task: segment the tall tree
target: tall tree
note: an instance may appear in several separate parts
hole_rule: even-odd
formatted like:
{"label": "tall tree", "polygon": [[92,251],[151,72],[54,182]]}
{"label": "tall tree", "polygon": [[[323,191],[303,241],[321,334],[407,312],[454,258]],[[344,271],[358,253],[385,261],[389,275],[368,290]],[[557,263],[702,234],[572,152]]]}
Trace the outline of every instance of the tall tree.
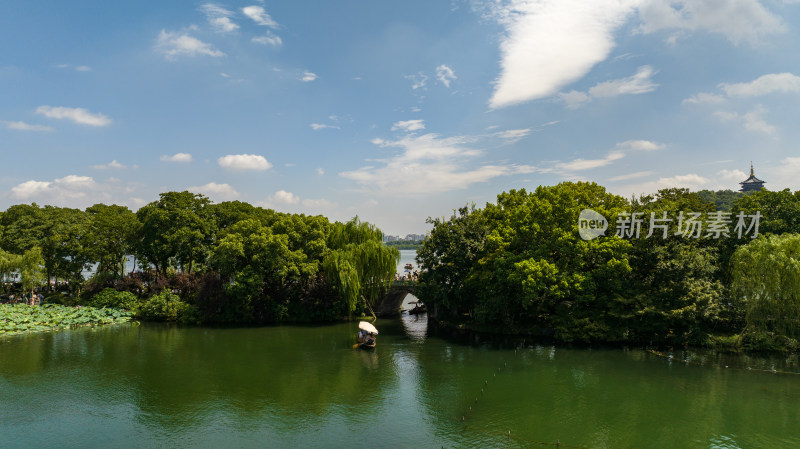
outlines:
{"label": "tall tree", "polygon": [[97,272],[107,272],[118,278],[124,275],[126,255],[132,254],[133,240],[139,231],[140,225],[136,215],[126,207],[115,205],[96,204],[86,209],[90,219],[88,238],[88,245],[91,251],[92,260],[98,263]]}
{"label": "tall tree", "polygon": [[745,332],[762,332],[775,333],[794,338],[800,338],[800,234],[786,234],[761,237],[737,249],[732,260],[733,268],[733,287],[737,299],[745,304],[747,328]]}
{"label": "tall tree", "polygon": [[139,209],[136,214],[141,224],[137,251],[141,258],[154,265],[158,272],[165,274],[170,264],[170,260],[174,260],[180,270],[189,273],[193,270],[195,263],[205,261],[214,231],[214,223],[210,216],[210,200],[205,196],[187,191],[181,192],[168,192],[160,194],[160,199]]}

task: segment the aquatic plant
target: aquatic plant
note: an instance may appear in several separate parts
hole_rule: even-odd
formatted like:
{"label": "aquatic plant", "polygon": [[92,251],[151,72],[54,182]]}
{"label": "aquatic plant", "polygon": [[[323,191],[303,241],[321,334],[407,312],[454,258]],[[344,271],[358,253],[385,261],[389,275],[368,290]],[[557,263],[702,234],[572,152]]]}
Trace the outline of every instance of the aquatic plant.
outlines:
{"label": "aquatic plant", "polygon": [[72,307],[50,304],[42,306],[33,306],[22,304],[0,304],[0,335],[6,335],[27,332],[53,331],[83,326],[92,326],[122,323],[130,321],[131,315],[128,311],[119,309],[84,307]]}

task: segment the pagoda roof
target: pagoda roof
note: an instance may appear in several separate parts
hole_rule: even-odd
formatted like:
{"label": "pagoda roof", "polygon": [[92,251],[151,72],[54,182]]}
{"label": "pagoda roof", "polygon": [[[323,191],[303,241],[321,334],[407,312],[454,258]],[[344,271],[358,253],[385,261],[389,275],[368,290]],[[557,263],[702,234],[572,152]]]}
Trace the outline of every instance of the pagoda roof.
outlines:
{"label": "pagoda roof", "polygon": [[752,174],[749,178],[744,181],[743,181],[738,184],[754,184],[758,183],[762,184],[766,182],[757,178],[753,175]]}

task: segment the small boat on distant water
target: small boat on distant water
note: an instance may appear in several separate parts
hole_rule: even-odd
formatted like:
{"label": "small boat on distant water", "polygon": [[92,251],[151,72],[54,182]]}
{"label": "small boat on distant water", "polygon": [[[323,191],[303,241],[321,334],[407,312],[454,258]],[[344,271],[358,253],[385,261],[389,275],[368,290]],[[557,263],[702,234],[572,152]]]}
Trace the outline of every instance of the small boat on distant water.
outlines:
{"label": "small boat on distant water", "polygon": [[427,309],[425,305],[420,301],[410,301],[409,304],[414,304],[414,305],[413,309],[412,309],[407,312],[411,315],[415,315],[425,313],[427,312]]}
{"label": "small boat on distant water", "polygon": [[375,326],[370,323],[362,320],[359,324],[359,331],[357,337],[357,343],[354,347],[359,347],[363,349],[371,349],[375,348],[376,344],[376,336],[378,335],[378,331]]}

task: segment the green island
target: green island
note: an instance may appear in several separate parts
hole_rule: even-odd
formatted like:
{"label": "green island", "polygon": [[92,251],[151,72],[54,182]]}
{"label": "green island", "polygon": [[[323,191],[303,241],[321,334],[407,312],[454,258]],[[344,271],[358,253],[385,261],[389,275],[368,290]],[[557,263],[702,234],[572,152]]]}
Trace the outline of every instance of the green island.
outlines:
{"label": "green island", "polygon": [[[562,183],[551,187],[505,192],[484,208],[462,207],[449,218],[429,219],[430,236],[419,244],[416,257],[422,272],[415,286],[416,295],[431,308],[430,318],[439,325],[482,332],[536,336],[560,342],[632,344],[661,347],[707,347],[725,350],[798,351],[800,332],[800,272],[797,267],[800,242],[800,193],[787,191],[733,195],[727,191],[694,193],[684,189],[664,189],[653,195],[627,199],[611,194],[595,183]],[[347,223],[331,222],[324,217],[281,213],[236,201],[214,204],[205,196],[184,191],[162,193],[159,199],[134,212],[122,206],[98,204],[83,210],[34,205],[14,205],[0,215],[0,272],[4,273],[3,299],[117,309],[137,319],[195,324],[258,324],[300,322],[332,322],[375,313],[372,309],[389,288],[399,256],[397,245],[384,245],[382,231],[355,218]],[[619,238],[610,234],[587,242],[577,234],[577,220],[581,209],[592,209],[607,217],[636,212],[646,217],[681,211],[702,213],[701,224],[706,226],[716,198],[725,198],[730,215],[759,213],[763,217],[756,235],[689,238],[679,235],[674,219],[660,237]],[[126,256],[133,255],[138,270],[125,274]],[[19,332],[19,324],[0,326],[0,333]],[[92,264],[97,268],[87,281],[81,273]],[[106,321],[101,316],[60,320]],[[15,309],[15,314],[36,313],[36,308]],[[56,328],[43,324],[24,328],[31,330]],[[42,321],[31,316],[29,324]]]}

